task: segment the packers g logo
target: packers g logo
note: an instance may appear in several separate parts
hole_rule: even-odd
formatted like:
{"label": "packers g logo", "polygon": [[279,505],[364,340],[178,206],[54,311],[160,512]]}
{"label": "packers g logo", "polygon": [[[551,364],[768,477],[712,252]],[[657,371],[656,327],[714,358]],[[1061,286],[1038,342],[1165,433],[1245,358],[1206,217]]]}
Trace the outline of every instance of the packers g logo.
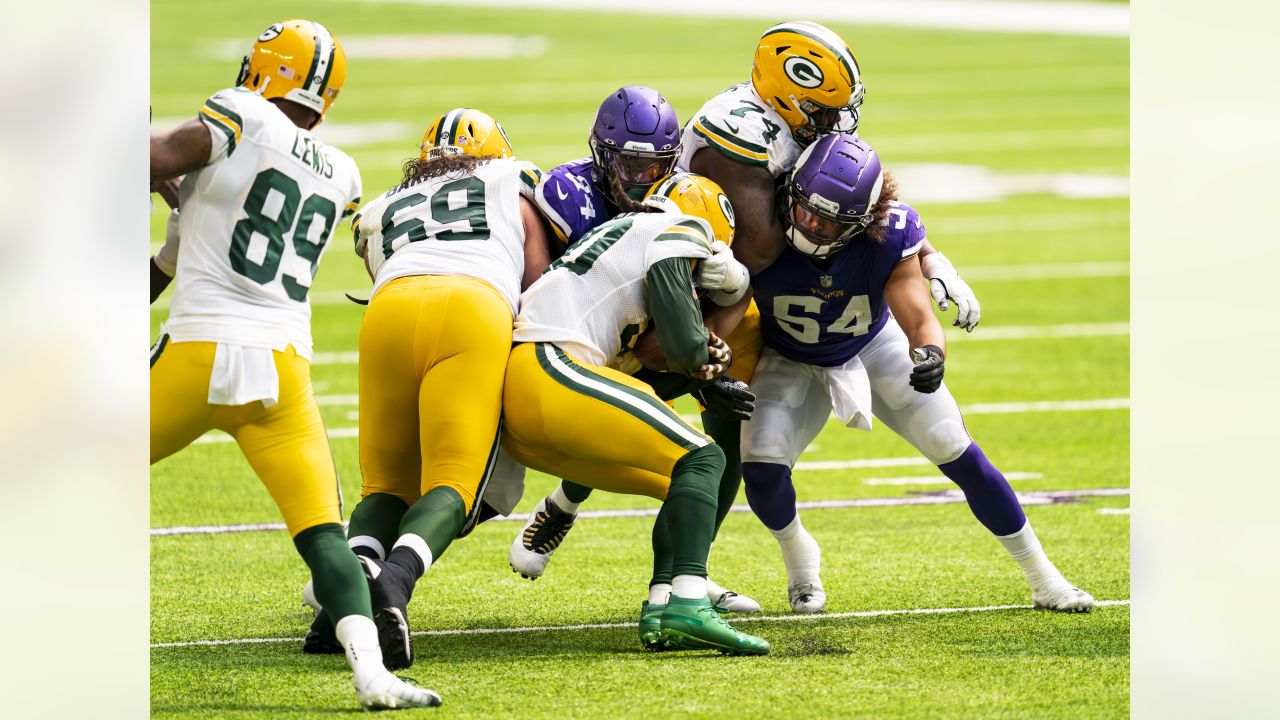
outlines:
{"label": "packers g logo", "polygon": [[726,218],[731,229],[735,228],[736,226],[734,213],[730,201],[722,192],[717,198],[720,208]]}
{"label": "packers g logo", "polygon": [[797,85],[804,88],[816,88],[824,81],[823,71],[814,63],[806,58],[794,56],[787,59],[784,63],[783,69],[789,79]]}
{"label": "packers g logo", "polygon": [[271,40],[280,35],[283,29],[283,23],[275,23],[270,26],[259,35],[258,42],[266,42]]}

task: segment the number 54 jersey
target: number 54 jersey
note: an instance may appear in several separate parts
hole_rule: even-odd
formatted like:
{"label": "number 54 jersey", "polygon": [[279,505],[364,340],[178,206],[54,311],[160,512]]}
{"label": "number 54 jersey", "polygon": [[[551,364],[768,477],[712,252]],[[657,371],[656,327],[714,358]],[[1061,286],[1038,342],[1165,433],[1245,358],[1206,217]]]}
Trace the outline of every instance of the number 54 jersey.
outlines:
{"label": "number 54 jersey", "polygon": [[786,358],[804,364],[827,367],[840,366],[853,357],[874,338],[887,322],[890,313],[883,292],[888,278],[898,263],[917,254],[926,238],[925,229],[916,210],[907,204],[894,201],[890,208],[881,244],[865,239],[856,240],[835,254],[825,266],[790,248],[786,249],[772,265],[752,277],[754,296],[761,313],[761,325],[765,344]]}
{"label": "number 54 jersey", "polygon": [[356,163],[342,151],[324,144],[314,134],[293,124],[276,106],[255,93],[238,88],[219,91],[207,100],[198,114],[213,138],[209,163],[185,177],[180,187],[179,250],[174,294],[166,330],[174,342],[208,341],[281,350],[292,344],[297,354],[311,359],[310,308],[307,295],[335,224],[358,205],[361,185]]}

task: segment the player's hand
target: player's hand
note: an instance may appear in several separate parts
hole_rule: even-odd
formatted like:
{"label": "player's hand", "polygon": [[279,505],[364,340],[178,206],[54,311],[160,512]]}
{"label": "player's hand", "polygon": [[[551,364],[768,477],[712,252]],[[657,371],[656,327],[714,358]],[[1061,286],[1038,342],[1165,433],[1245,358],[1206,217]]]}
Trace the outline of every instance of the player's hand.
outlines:
{"label": "player's hand", "polygon": [[945,312],[949,308],[948,299],[956,304],[957,315],[953,325],[962,328],[971,333],[980,321],[980,304],[973,291],[960,276],[949,260],[939,251],[925,257],[922,261],[923,274],[929,279],[931,294],[939,309]]}
{"label": "player's hand", "polygon": [[182,177],[153,181],[150,186],[150,192],[160,194],[168,206],[173,210],[179,209],[179,190],[180,184]]}
{"label": "player's hand", "polygon": [[712,245],[713,256],[700,261],[696,283],[699,288],[733,294],[744,288],[749,280],[749,274],[745,266],[736,260],[728,245],[720,241],[715,241]]}
{"label": "player's hand", "polygon": [[912,350],[912,358],[915,365],[909,380],[910,385],[918,392],[928,394],[935,392],[941,385],[944,373],[944,356],[941,349],[933,345],[926,345]]}
{"label": "player's hand", "polygon": [[732,364],[732,352],[728,345],[713,332],[709,332],[708,350],[709,358],[709,363],[701,366],[691,375],[696,379],[703,380],[712,380],[724,374]]}
{"label": "player's hand", "polygon": [[754,410],[755,395],[751,393],[747,384],[724,374],[710,384],[692,393],[709,411],[718,416],[726,419],[745,422],[749,420]]}

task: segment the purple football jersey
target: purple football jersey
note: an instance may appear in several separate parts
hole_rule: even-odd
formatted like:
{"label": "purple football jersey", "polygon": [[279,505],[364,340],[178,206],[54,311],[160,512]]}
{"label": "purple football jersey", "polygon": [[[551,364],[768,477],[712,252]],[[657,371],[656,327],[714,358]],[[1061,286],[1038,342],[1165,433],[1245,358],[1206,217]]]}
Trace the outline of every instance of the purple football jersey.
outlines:
{"label": "purple football jersey", "polygon": [[755,299],[762,316],[762,331],[766,344],[788,359],[805,364],[828,367],[842,365],[858,353],[883,327],[890,313],[883,295],[886,282],[898,263],[918,252],[925,239],[925,229],[917,212],[905,203],[895,202],[890,211],[883,244],[857,239],[831,258],[827,267],[823,268],[807,256],[787,247],[775,262],[751,280]]}
{"label": "purple football jersey", "polygon": [[604,194],[591,180],[592,159],[587,157],[560,165],[545,173],[537,191],[537,205],[562,241],[568,244],[574,243],[591,230],[608,220],[616,213],[613,207],[606,202]]}

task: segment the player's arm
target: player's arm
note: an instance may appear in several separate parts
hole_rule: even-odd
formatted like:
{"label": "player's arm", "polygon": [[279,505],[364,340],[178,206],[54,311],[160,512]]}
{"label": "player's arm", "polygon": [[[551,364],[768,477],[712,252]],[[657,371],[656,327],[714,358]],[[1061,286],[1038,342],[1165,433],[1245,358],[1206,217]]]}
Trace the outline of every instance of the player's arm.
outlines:
{"label": "player's arm", "polygon": [[180,243],[179,230],[179,211],[175,209],[171,212],[166,225],[165,241],[161,249],[149,260],[151,303],[155,302],[158,297],[168,286],[175,275]]}
{"label": "player's arm", "polygon": [[533,203],[523,196],[520,199],[521,215],[525,231],[524,246],[524,272],[521,284],[521,291],[525,290],[541,276],[551,261],[548,236],[545,231],[542,216]]}
{"label": "player's arm", "polygon": [[212,150],[212,140],[209,128],[199,118],[194,118],[167,132],[152,132],[150,136],[150,177],[152,184],[180,176],[204,166],[209,162]]}
{"label": "player's arm", "polygon": [[709,331],[722,338],[727,338],[737,327],[745,315],[750,304],[752,296],[749,287],[745,295],[734,304],[727,306],[721,306],[713,302],[704,302],[704,325]]}
{"label": "player's arm", "polygon": [[936,391],[941,384],[943,376],[946,343],[941,326],[933,314],[929,295],[919,281],[920,271],[920,260],[914,255],[898,263],[886,283],[884,294],[890,310],[908,339],[915,367],[910,378],[910,383],[918,392],[929,393]]}
{"label": "player's arm", "polygon": [[919,252],[922,273],[929,283],[930,293],[940,310],[945,311],[949,308],[948,301],[955,303],[957,314],[953,324],[971,333],[980,320],[980,304],[974,292],[962,278],[949,260],[926,239],[923,243]]}
{"label": "player's arm", "polygon": [[772,176],[766,167],[753,166],[732,159],[710,148],[704,148],[694,155],[691,162],[691,170],[716,182],[725,192],[733,207],[737,225],[732,249],[735,257],[753,274],[761,272],[775,261],[784,248],[784,229],[776,211],[775,184]]}
{"label": "player's arm", "polygon": [[649,294],[649,308],[656,327],[657,342],[670,371],[691,376],[710,361],[708,346],[710,337],[693,291],[693,280],[690,259],[683,257],[670,257],[653,263],[645,275]]}

